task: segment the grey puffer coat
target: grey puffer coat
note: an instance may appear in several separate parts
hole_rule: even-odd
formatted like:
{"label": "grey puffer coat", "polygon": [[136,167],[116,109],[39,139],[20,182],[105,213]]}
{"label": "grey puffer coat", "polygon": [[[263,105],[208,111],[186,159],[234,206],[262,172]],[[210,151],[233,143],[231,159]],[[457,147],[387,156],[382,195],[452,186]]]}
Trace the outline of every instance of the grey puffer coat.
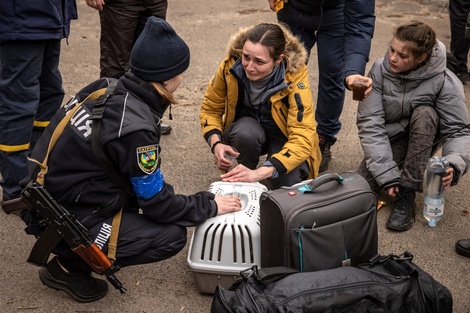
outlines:
{"label": "grey puffer coat", "polygon": [[390,142],[391,138],[407,130],[413,109],[422,105],[434,106],[440,118],[440,137],[453,134],[443,141],[442,153],[456,170],[457,177],[453,179],[453,184],[457,183],[461,176],[466,173],[470,164],[470,131],[468,127],[469,121],[465,96],[462,84],[454,74],[446,68],[446,50],[444,44],[438,41],[427,64],[406,74],[395,74],[391,70],[386,51],[385,56],[374,63],[369,75],[374,81],[372,91],[368,98],[358,104],[357,125],[360,139],[368,169],[374,177],[393,167],[393,169],[376,178],[377,183],[381,186],[400,177],[400,172],[393,159]]}

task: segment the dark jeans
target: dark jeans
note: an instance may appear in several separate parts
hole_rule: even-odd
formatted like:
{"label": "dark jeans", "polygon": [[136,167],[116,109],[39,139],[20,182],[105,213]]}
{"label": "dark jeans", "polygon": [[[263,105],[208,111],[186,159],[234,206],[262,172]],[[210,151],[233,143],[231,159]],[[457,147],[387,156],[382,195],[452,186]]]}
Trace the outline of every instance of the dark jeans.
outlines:
{"label": "dark jeans", "polygon": [[61,40],[44,40],[40,41],[7,41],[0,44],[0,173],[2,177],[0,184],[3,189],[3,198],[7,200],[18,196],[21,190],[18,183],[28,175],[28,164],[27,157],[50,120],[62,103],[64,95],[59,67]]}
{"label": "dark jeans", "polygon": [[[438,145],[433,147],[433,143],[437,141],[438,137],[439,123],[439,117],[436,111],[427,105],[415,108],[411,116],[409,132],[395,139],[391,144],[394,161],[398,164],[404,161],[398,168],[402,169],[400,180],[400,185],[411,188],[419,192],[423,192],[424,175],[428,160],[432,155],[438,149]],[[365,178],[369,183],[372,190],[376,190],[383,186],[378,186],[373,176],[368,170],[364,159],[360,164],[357,172]]]}
{"label": "dark jeans", "polygon": [[[256,119],[249,117],[242,117],[227,128],[223,135],[223,140],[228,144],[236,148],[240,154],[236,161],[251,169],[255,169],[259,163],[260,156],[267,154],[268,158],[275,153],[279,152],[287,141],[287,138],[278,136],[268,136],[260,123]],[[309,172],[307,162],[303,162],[302,164],[290,172],[279,176],[278,178],[273,178],[269,179],[269,189],[277,189],[283,186],[290,186],[307,179]]]}
{"label": "dark jeans", "polygon": [[127,70],[131,52],[133,45],[145,26],[148,17],[155,16],[165,20],[168,4],[167,0],[153,0],[143,1],[121,0],[106,1],[106,4],[103,10],[99,12],[100,16],[101,31],[100,44],[100,77],[107,77],[120,78]]}
{"label": "dark jeans", "polygon": [[341,128],[341,123],[339,119],[343,109],[345,90],[343,79],[344,61],[343,63],[345,38],[344,31],[344,3],[332,8],[324,8],[323,13],[319,12],[310,14],[296,10],[287,2],[282,10],[279,11],[277,17],[279,21],[288,24],[293,34],[299,36],[309,54],[314,45],[317,43],[318,62],[319,74],[318,95],[315,116],[317,123],[317,131],[318,135],[324,137],[330,145],[336,141],[335,137]]}
{"label": "dark jeans", "polygon": [[466,74],[468,71],[467,63],[470,46],[470,40],[465,39],[465,27],[468,15],[470,11],[470,1],[466,0],[449,0],[450,28],[451,26],[451,39],[450,46],[451,52],[456,58],[458,62],[458,73]]}

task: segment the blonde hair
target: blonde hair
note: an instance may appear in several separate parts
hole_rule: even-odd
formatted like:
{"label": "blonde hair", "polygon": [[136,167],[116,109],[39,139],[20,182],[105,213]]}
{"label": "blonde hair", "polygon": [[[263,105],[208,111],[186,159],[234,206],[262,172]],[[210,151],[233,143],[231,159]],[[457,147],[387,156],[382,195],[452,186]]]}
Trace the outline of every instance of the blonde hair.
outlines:
{"label": "blonde hair", "polygon": [[161,82],[151,82],[152,85],[156,90],[162,97],[164,100],[170,104],[175,104],[177,103],[173,96],[173,94],[168,91]]}

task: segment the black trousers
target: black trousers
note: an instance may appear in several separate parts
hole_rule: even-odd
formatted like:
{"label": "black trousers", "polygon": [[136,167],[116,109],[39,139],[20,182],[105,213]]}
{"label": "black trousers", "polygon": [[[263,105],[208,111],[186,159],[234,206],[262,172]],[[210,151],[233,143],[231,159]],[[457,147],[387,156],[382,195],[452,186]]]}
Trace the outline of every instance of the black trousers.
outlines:
{"label": "black trousers", "polygon": [[456,58],[458,62],[458,73],[465,74],[468,72],[467,62],[470,45],[470,40],[465,39],[465,27],[468,15],[470,12],[470,1],[466,0],[449,0],[450,27],[451,31],[451,39],[450,46],[451,52]]}
{"label": "black trousers", "polygon": [[[124,267],[133,265],[153,263],[169,258],[175,255],[183,249],[187,242],[187,228],[171,224],[159,224],[152,221],[143,215],[129,212],[123,212],[119,232],[118,238],[115,264]],[[71,272],[91,272],[90,268],[77,254],[73,252],[65,242],[60,242],[54,252],[59,258],[61,264]],[[113,217],[108,217],[101,222],[89,228],[89,234],[92,240],[107,254],[108,250],[109,238]],[[28,221],[23,217],[26,222]]]}
{"label": "black trousers", "polygon": [[165,19],[168,5],[168,0],[147,0],[143,1],[125,0],[113,0],[107,1],[103,10],[99,12],[100,16],[101,31],[100,44],[100,77],[107,77],[120,78],[127,70],[132,48],[137,38],[143,30],[149,16],[154,16]]}

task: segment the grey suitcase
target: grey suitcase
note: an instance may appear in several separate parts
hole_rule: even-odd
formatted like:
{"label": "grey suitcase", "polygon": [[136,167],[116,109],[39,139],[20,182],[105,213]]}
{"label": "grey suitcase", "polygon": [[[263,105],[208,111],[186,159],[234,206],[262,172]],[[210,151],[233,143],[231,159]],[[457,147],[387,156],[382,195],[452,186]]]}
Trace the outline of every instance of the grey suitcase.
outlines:
{"label": "grey suitcase", "polygon": [[315,179],[300,183],[288,188],[283,188],[262,193],[260,204],[261,267],[287,266],[304,272],[330,269],[346,265],[356,266],[367,261],[378,252],[377,213],[378,198],[363,177],[355,172],[345,172],[338,174],[326,174]]}

